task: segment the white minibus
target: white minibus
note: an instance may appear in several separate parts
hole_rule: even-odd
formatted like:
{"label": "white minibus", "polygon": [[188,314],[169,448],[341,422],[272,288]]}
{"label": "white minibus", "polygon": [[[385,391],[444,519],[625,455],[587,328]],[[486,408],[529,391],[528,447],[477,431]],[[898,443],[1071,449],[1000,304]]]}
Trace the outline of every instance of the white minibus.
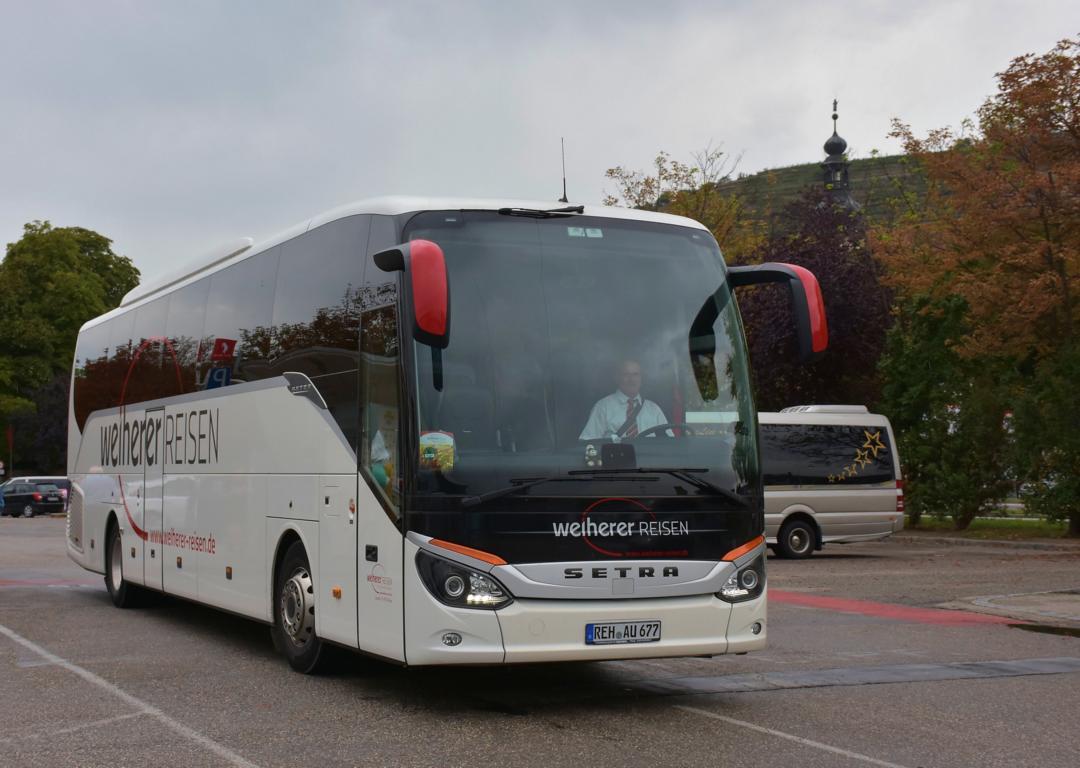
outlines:
{"label": "white minibus", "polygon": [[781,557],[805,558],[828,543],[845,543],[885,538],[903,529],[904,517],[903,481],[896,443],[888,419],[860,405],[809,405],[758,413],[768,543]]}

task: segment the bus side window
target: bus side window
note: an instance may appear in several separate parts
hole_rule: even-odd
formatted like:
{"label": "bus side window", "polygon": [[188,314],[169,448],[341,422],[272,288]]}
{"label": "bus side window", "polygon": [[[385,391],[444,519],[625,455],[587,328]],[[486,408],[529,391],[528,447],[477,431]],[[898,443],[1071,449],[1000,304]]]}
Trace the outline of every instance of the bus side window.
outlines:
{"label": "bus side window", "polygon": [[368,238],[368,215],[348,217],[322,225],[282,245],[273,313],[273,370],[279,374],[291,371],[305,374],[317,388],[350,448],[355,451],[360,418],[357,407],[358,334],[359,314],[357,307],[363,268],[362,254]]}
{"label": "bus side window", "polygon": [[133,340],[135,312],[128,311],[109,320],[109,362],[106,389],[108,394],[107,407],[114,407],[130,403],[125,386],[129,380],[128,373],[131,369],[135,360],[135,353],[138,347],[138,341]]}
{"label": "bus side window", "polygon": [[80,431],[84,428],[86,420],[91,412],[108,407],[109,394],[106,388],[108,380],[108,366],[109,330],[107,322],[86,330],[80,334],[77,342],[74,381],[74,409],[76,422]]}
{"label": "bus side window", "polygon": [[179,369],[181,395],[193,392],[199,388],[199,363],[209,356],[209,344],[203,337],[207,301],[210,283],[210,278],[204,278],[173,292],[170,296],[165,331],[171,355],[175,355],[176,365]]}
{"label": "bus side window", "polygon": [[205,339],[197,365],[197,369],[203,390],[266,378],[270,348],[270,330],[280,247],[274,247],[215,273],[211,276],[203,334]]}
{"label": "bus side window", "polygon": [[893,479],[892,467],[885,428],[880,427],[837,425],[764,425],[760,427],[764,485],[801,485],[812,486],[845,485],[888,482]]}
{"label": "bus side window", "polygon": [[398,274],[380,271],[370,260],[371,254],[394,244],[396,233],[392,217],[372,216],[370,237],[364,262],[364,280],[360,293],[360,394],[362,433],[359,455],[360,468],[370,485],[374,486],[388,514],[397,525],[400,521],[400,484],[398,480],[402,467],[399,434],[400,413],[399,406],[399,352],[397,298]]}
{"label": "bus side window", "polygon": [[180,394],[181,388],[178,364],[170,344],[163,343],[170,296],[165,295],[140,306],[135,312],[136,317],[134,342],[136,349],[131,368],[131,375],[126,377],[125,403],[130,404],[145,402]]}

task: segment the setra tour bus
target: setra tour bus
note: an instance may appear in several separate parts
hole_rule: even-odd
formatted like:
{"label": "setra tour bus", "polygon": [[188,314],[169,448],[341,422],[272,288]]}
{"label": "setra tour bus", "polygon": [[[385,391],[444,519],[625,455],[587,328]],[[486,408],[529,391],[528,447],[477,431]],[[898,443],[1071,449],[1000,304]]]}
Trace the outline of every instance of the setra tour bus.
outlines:
{"label": "setra tour bus", "polygon": [[293,669],[314,671],[329,643],[408,665],[485,664],[741,653],[764,647],[767,627],[762,476],[744,336],[732,289],[772,281],[790,288],[801,352],[808,358],[825,349],[827,334],[818,281],[804,269],[776,263],[727,269],[711,233],[697,222],[676,216],[616,208],[483,200],[382,198],[335,209],[257,245],[247,238],[172,276],[131,290],[117,309],[85,324],[78,337],[71,387],[68,468],[73,484],[67,530],[68,555],[86,569],[103,574],[112,602],[124,609],[155,592],[172,595],[264,621]]}

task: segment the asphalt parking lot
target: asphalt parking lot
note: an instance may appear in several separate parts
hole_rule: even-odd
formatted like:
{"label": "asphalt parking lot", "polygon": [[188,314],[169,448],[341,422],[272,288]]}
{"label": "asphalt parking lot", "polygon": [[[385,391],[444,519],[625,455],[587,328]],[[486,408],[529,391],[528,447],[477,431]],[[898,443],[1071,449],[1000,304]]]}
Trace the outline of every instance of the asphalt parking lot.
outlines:
{"label": "asphalt parking lot", "polygon": [[890,541],[828,548],[804,563],[769,559],[770,648],[742,657],[453,669],[402,669],[350,656],[332,676],[306,677],[293,673],[274,653],[266,626],[175,600],[131,612],[112,608],[100,577],[73,566],[63,552],[63,519],[0,520],[0,766],[296,766],[362,765],[639,766],[1077,766],[1080,748],[1080,600],[1080,552]]}

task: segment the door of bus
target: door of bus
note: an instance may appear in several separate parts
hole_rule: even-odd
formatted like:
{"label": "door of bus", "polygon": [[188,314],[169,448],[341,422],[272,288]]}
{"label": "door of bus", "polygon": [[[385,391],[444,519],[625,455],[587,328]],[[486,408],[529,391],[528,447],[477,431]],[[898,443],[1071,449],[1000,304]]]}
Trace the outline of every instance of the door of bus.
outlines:
{"label": "door of bus", "polygon": [[[151,434],[153,444],[144,445],[143,477],[144,524],[147,540],[144,546],[144,582],[146,586],[161,590],[163,586],[163,554],[162,550],[164,470],[161,429],[144,429],[143,434]],[[163,407],[146,411],[145,418],[147,422],[161,420],[164,413]]]}
{"label": "door of bus", "polygon": [[355,476],[328,475],[320,477],[318,504],[319,561],[317,579],[320,591],[317,596],[316,629],[320,637],[352,647],[357,647],[357,604],[356,595],[357,529],[355,517]]}

